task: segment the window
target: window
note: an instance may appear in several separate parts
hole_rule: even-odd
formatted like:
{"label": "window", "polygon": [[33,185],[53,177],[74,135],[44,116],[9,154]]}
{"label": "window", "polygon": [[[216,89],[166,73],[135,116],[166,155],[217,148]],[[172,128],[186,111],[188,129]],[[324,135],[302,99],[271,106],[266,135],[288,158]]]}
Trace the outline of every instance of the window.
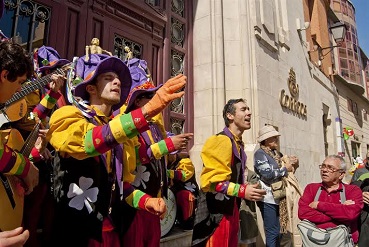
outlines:
{"label": "window", "polygon": [[346,69],[348,69],[347,59],[340,59],[340,64],[341,68]]}
{"label": "window", "polygon": [[31,0],[24,0],[22,1],[14,1],[19,3],[17,4],[12,1],[4,1],[5,5],[5,10],[3,16],[0,20],[0,26],[3,32],[7,37],[12,38],[16,42],[20,44],[27,50],[30,52],[32,52],[34,48],[38,48],[45,44],[47,40],[50,17],[51,13],[51,9],[47,7],[37,3]]}
{"label": "window", "polygon": [[351,141],[352,157],[355,158],[360,154],[359,152],[360,148],[360,144],[356,142],[352,141]]}
{"label": "window", "polygon": [[341,74],[344,78],[348,79],[349,77],[348,70],[343,69],[341,70]]}
{"label": "window", "polygon": [[352,106],[352,110],[355,115],[358,115],[358,110],[357,103],[355,102],[353,102]]}
{"label": "window", "polygon": [[130,40],[124,37],[120,36],[116,34],[114,40],[114,55],[115,55],[123,60],[127,60],[129,58],[137,58],[141,59],[142,53],[143,45]]}
{"label": "window", "polygon": [[363,111],[363,118],[366,122],[367,121],[367,117],[368,113],[367,110],[363,109],[362,113]]}
{"label": "window", "polygon": [[348,98],[347,101],[347,105],[348,103],[347,108],[348,106],[348,111],[352,112],[353,110],[353,104],[352,100]]}
{"label": "window", "polygon": [[146,3],[152,6],[156,6],[154,7],[159,6],[160,6],[160,0],[146,0]]}

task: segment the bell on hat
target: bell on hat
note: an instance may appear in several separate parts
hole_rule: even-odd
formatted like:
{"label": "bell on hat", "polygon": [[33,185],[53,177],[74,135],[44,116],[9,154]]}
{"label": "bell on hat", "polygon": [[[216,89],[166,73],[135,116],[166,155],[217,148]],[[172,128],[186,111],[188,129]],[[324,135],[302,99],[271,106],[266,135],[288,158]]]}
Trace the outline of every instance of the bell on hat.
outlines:
{"label": "bell on hat", "polygon": [[132,79],[132,83],[129,95],[125,103],[127,107],[125,111],[126,113],[132,110],[134,103],[135,99],[140,95],[144,93],[154,93],[163,85],[155,86],[152,81],[151,75],[147,66],[147,62],[145,60],[141,60],[136,58],[134,58],[127,61],[126,62],[130,72]]}
{"label": "bell on hat", "polygon": [[259,134],[258,135],[257,140],[259,143],[269,138],[277,136],[280,136],[280,134],[273,126],[269,125],[265,125],[259,130]]}
{"label": "bell on hat", "polygon": [[66,64],[70,63],[70,61],[66,59],[61,59],[60,55],[59,54],[54,48],[45,46],[41,46],[43,47],[38,48],[36,52],[37,60],[37,64],[38,70],[39,72],[43,72],[46,70],[52,69],[58,67],[60,67]]}
{"label": "bell on hat", "polygon": [[101,74],[109,72],[113,72],[117,74],[119,79],[121,83],[121,92],[120,103],[113,106],[113,110],[117,110],[123,105],[126,100],[130,90],[132,82],[131,76],[128,68],[123,61],[118,58],[102,54],[91,54],[86,62],[85,60],[85,56],[79,58],[77,62],[75,73],[76,73],[76,77],[75,81],[79,83],[74,87],[74,95],[81,98],[86,101],[89,99],[89,95],[86,90],[86,86],[94,81],[97,76]]}

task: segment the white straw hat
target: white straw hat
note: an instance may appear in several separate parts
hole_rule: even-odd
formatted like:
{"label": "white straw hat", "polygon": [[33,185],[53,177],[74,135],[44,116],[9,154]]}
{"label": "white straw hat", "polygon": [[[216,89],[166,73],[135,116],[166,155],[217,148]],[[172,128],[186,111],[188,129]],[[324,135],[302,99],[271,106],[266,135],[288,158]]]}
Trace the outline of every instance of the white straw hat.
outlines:
{"label": "white straw hat", "polygon": [[276,131],[274,127],[270,125],[265,125],[267,126],[263,126],[259,131],[259,134],[257,140],[259,143],[269,138],[277,136],[280,136],[280,133],[277,131]]}

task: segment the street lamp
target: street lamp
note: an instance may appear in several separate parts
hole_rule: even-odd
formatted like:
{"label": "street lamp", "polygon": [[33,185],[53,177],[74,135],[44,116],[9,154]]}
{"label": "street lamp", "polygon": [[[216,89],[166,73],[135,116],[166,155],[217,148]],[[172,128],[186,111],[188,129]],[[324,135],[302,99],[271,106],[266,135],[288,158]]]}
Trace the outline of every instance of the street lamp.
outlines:
{"label": "street lamp", "polygon": [[[333,48],[341,46],[341,45],[345,38],[346,34],[346,25],[341,21],[339,21],[329,27],[331,28],[329,28],[337,45],[333,46],[325,47],[323,48],[319,46],[318,47],[317,49],[320,55],[321,60],[328,54],[333,50]],[[329,49],[329,51],[327,53],[323,54],[322,53],[323,50],[327,50],[325,49]]]}

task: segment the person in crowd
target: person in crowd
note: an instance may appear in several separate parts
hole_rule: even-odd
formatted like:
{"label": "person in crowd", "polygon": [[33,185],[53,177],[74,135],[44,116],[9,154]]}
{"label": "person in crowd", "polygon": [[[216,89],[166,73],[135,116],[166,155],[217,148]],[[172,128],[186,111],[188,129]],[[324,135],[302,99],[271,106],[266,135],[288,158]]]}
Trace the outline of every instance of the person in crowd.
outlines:
{"label": "person in crowd", "polygon": [[198,204],[198,208],[195,214],[195,221],[192,240],[192,246],[215,246],[219,247],[224,246],[234,247],[238,246],[239,218],[239,213],[240,199],[245,198],[249,200],[261,200],[265,194],[265,190],[258,188],[259,184],[247,184],[244,178],[244,174],[247,159],[242,138],[244,131],[251,128],[251,112],[244,99],[230,99],[223,108],[223,116],[225,124],[223,131],[208,138],[203,147],[201,152],[201,156],[203,163],[203,168],[200,177],[200,192]]}
{"label": "person in crowd", "polygon": [[[240,215],[240,220],[239,243],[238,247],[252,247],[256,245],[257,237],[259,234],[259,229],[257,221],[256,203],[253,201],[242,199],[241,201],[239,213]],[[255,172],[251,170],[246,167],[244,175],[246,179],[247,183],[254,184],[258,183],[258,178]]]}
{"label": "person in crowd", "polygon": [[[294,156],[285,156],[278,151],[280,133],[271,125],[265,125],[259,130],[259,134],[257,140],[260,144],[260,148],[254,153],[254,168],[260,179],[261,187],[266,190],[266,195],[263,200],[257,203],[258,206],[262,215],[267,247],[276,247],[280,246],[280,242],[283,234],[287,233],[288,219],[288,212],[287,201],[285,192],[287,183],[286,180],[289,172],[293,171],[294,167],[298,167],[298,159]],[[284,186],[281,190],[284,196],[277,198],[272,192],[272,183],[281,182]]]}
{"label": "person in crowd", "polygon": [[[50,129],[47,135],[60,160],[60,170],[56,179],[58,183],[56,214],[54,233],[55,241],[55,246],[120,246],[120,240],[116,230],[118,216],[114,216],[120,209],[119,199],[123,192],[122,177],[123,170],[122,163],[123,150],[132,148],[129,146],[125,146],[128,140],[149,129],[147,120],[158,114],[173,100],[182,96],[184,92],[178,92],[186,83],[186,76],[179,75],[169,80],[158,90],[150,101],[142,107],[125,114],[118,114],[112,119],[112,112],[119,109],[123,104],[128,96],[132,81],[129,70],[125,64],[119,59],[101,54],[91,54],[88,60],[83,57],[79,58],[77,62],[74,95],[78,99],[84,100],[83,106],[77,99],[75,104],[57,109],[50,118]],[[130,198],[137,208],[161,214],[165,212],[165,208],[156,198],[142,197],[141,193],[136,193]]]}
{"label": "person in crowd", "polygon": [[355,182],[359,180],[362,181],[367,178],[369,178],[369,152],[367,152],[365,162],[363,162],[364,166],[364,167],[359,168],[355,170],[353,175],[351,179],[351,182]]}
{"label": "person in crowd", "polygon": [[[140,133],[134,138],[123,144],[124,148],[123,163],[124,170],[123,175],[124,188],[123,192],[124,202],[122,230],[123,234],[122,241],[124,246],[140,247],[159,246],[161,234],[160,223],[160,219],[164,217],[166,206],[163,197],[167,195],[168,184],[165,157],[168,153],[187,148],[188,140],[192,138],[192,133],[188,133],[167,137],[163,122],[162,113],[160,111],[148,121],[148,130]],[[119,111],[128,114],[146,105],[162,87],[160,86],[155,87],[152,81],[147,65],[146,61],[134,58],[127,61],[127,65],[130,71],[132,79],[132,84],[129,95],[124,106]],[[158,205],[162,206],[164,210],[154,211],[149,208],[145,210],[141,210],[135,204],[133,200],[136,196],[136,200],[156,200]]]}
{"label": "person in crowd", "polygon": [[[20,91],[22,84],[33,75],[33,65],[30,57],[24,49],[20,45],[16,44],[9,40],[0,41],[0,106],[3,106],[16,92]],[[17,176],[22,179],[25,185],[26,194],[30,194],[38,183],[38,177],[39,175],[37,167],[26,157],[10,148],[0,140],[0,174]],[[19,246],[27,240],[29,236],[29,231],[23,231],[23,228],[18,228],[11,231],[5,231],[0,234],[0,242],[5,246],[10,246],[10,243],[14,241],[14,244]]]}
{"label": "person in crowd", "polygon": [[[350,228],[354,243],[358,243],[358,219],[363,208],[363,201],[361,189],[356,186],[342,183],[347,168],[344,160],[341,156],[335,155],[328,155],[319,167],[322,181],[319,183],[311,183],[307,185],[299,201],[298,217],[302,220],[306,219],[316,224],[317,227],[324,229],[334,227],[340,224],[345,225]],[[340,197],[340,193],[343,189],[344,186],[345,191],[346,201],[341,202]],[[321,193],[317,201],[313,201],[319,189]]]}
{"label": "person in crowd", "polygon": [[[286,229],[288,233],[282,235],[281,245],[286,247],[290,246],[299,247],[301,246],[301,237],[297,226],[300,221],[298,217],[298,204],[299,200],[303,193],[303,191],[295,174],[296,170],[299,166],[299,161],[293,156],[288,159],[292,164],[292,171],[288,172],[288,176],[286,178],[286,199],[288,218],[288,223]],[[284,162],[285,159],[282,159],[282,162]],[[293,162],[294,159],[297,162]]]}
{"label": "person in crowd", "polygon": [[[53,73],[64,65],[69,63],[67,59],[62,59],[58,53],[53,47],[43,46],[35,50],[33,55],[34,59],[35,73],[37,76],[35,81],[31,81],[24,85],[22,90],[27,93],[25,97],[27,104],[27,114],[21,119],[12,123],[11,126],[19,130],[22,134],[25,140],[36,124],[36,120],[28,117],[30,111],[35,113],[42,122],[43,126],[48,126],[48,120],[54,108],[62,106],[57,104],[58,100],[63,97],[60,91],[64,83],[66,72]],[[23,223],[25,228],[30,231],[30,237],[26,244],[29,247],[50,246],[49,237],[51,233],[53,218],[54,200],[50,192],[51,170],[50,161],[52,157],[50,150],[53,148],[48,146],[42,154],[42,159],[34,163],[40,171],[39,184],[29,196],[25,197]],[[42,229],[42,235],[37,233],[37,229]],[[44,77],[52,73],[49,77]]]}
{"label": "person in crowd", "polygon": [[359,224],[359,236],[358,245],[361,246],[369,246],[369,238],[368,234],[366,234],[369,230],[369,174],[369,152],[367,152],[366,157],[364,161],[364,167],[356,169],[353,175],[351,180],[351,184],[357,185],[362,191],[363,200],[364,204],[364,207],[361,213]]}
{"label": "person in crowd", "polygon": [[353,175],[355,172],[357,170],[365,167],[365,160],[364,162],[362,158],[359,154],[356,158],[353,158],[353,165],[349,168],[348,173],[351,175]]}
{"label": "person in crowd", "polygon": [[176,218],[178,221],[181,228],[185,230],[192,230],[194,223],[195,212],[197,205],[197,200],[199,189],[195,176],[195,168],[190,158],[187,154],[181,153],[173,153],[168,155],[167,175],[170,180],[169,186],[171,191],[174,193],[177,207]]}
{"label": "person in crowd", "polygon": [[[32,76],[33,70],[32,62],[30,61],[30,57],[21,46],[10,41],[0,42],[0,62],[1,66],[0,79],[0,106],[10,99],[14,93],[20,91],[22,85],[26,80],[28,78]],[[25,183],[27,194],[31,193],[38,182],[38,170],[28,158],[20,154],[15,152],[8,147],[2,145],[0,155],[0,172],[4,174],[15,175],[19,176]]]}

